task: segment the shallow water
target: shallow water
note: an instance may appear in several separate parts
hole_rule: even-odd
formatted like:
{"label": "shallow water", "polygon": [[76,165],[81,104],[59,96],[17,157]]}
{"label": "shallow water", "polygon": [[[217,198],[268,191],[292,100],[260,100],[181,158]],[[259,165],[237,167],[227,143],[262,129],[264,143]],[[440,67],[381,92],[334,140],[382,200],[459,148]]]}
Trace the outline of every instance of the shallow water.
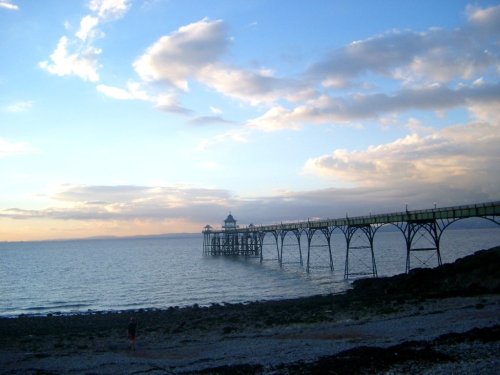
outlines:
{"label": "shallow water", "polygon": [[[291,237],[286,239],[283,254],[283,268],[278,264],[275,244],[267,236],[264,242],[264,262],[254,258],[231,258],[202,256],[202,236],[179,238],[156,238],[0,243],[0,316],[16,316],[22,314],[73,313],[92,311],[150,308],[166,308],[172,306],[203,305],[226,302],[231,303],[286,298],[344,291],[350,284],[343,279],[346,256],[344,238],[337,232],[332,239],[334,272],[330,271],[328,249],[320,236],[313,238],[310,256],[310,272],[306,273],[307,257],[307,245],[302,238],[301,244],[303,265],[301,265],[297,240]],[[500,227],[490,229],[446,230],[441,241],[443,262],[449,262],[478,250],[500,245]],[[379,276],[397,274],[405,271],[406,256],[403,237],[400,232],[379,232],[375,238],[375,258]],[[365,248],[350,252],[350,272],[362,272],[371,270],[371,256]],[[437,262],[435,253],[420,253],[411,259],[412,266],[435,266]],[[354,236],[353,245],[362,246],[366,240],[361,236]]]}

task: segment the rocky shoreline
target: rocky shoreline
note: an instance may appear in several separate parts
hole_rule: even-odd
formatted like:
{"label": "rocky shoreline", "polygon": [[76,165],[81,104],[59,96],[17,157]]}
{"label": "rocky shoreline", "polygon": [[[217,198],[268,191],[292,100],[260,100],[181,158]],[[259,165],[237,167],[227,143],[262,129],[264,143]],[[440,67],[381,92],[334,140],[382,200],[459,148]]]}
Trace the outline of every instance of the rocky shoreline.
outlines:
{"label": "rocky shoreline", "polygon": [[[144,310],[61,316],[0,318],[0,372],[7,374],[87,374],[140,373],[157,374],[174,373],[227,374],[406,373],[415,367],[429,373],[500,373],[500,316],[500,247],[477,252],[473,255],[434,269],[415,270],[409,273],[386,278],[356,280],[351,290],[341,295],[327,295],[288,300],[156,310]],[[128,350],[125,328],[131,315],[139,321],[137,352]]]}

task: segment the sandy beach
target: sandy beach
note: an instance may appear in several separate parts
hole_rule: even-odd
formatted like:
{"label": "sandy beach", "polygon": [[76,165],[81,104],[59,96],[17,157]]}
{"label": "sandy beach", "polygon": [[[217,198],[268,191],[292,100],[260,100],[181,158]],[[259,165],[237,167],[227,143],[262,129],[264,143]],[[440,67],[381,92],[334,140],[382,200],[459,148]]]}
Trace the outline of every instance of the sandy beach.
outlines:
{"label": "sandy beach", "polygon": [[[246,374],[382,373],[491,374],[500,372],[500,247],[481,252],[433,270],[415,270],[407,274],[388,278],[356,280],[353,289],[342,295],[317,296],[290,300],[156,310],[93,313],[71,316],[21,317],[0,319],[0,371],[5,374]],[[126,333],[127,322],[132,315],[138,322],[137,350],[129,349]]]}

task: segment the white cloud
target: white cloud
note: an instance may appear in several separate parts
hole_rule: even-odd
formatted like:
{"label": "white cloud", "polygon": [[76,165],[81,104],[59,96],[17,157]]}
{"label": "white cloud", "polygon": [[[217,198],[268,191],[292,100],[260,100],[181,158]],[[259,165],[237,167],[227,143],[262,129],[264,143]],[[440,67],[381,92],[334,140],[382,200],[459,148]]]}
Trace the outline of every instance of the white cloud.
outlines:
{"label": "white cloud", "polygon": [[209,108],[211,112],[215,115],[220,115],[222,114],[222,110],[216,107],[212,106],[209,107]]}
{"label": "white cloud", "polygon": [[70,47],[70,40],[65,36],[61,37],[55,50],[50,56],[50,61],[43,61],[38,64],[41,68],[46,70],[50,73],[60,76],[64,76],[75,75],[86,81],[95,82],[99,81],[99,74],[97,73],[98,65],[97,57],[101,52],[101,50],[90,45],[76,46],[76,51],[72,53],[69,51]]}
{"label": "white cloud", "polygon": [[102,21],[117,19],[123,16],[129,8],[130,4],[128,0],[89,0],[88,7],[94,13],[91,15],[86,15],[81,19],[79,29],[75,34],[75,38],[71,38],[66,36],[61,37],[54,51],[50,56],[50,60],[46,60],[39,63],[40,67],[52,74],[60,76],[68,76],[75,75],[86,81],[95,82],[99,81],[99,77],[98,70],[100,66],[97,59],[102,50],[94,46],[95,40],[105,35],[97,28]]}
{"label": "white cloud", "polygon": [[96,86],[97,91],[109,97],[120,100],[130,100],[134,99],[146,101],[154,102],[158,100],[148,94],[141,83],[130,81],[126,84],[126,88],[122,88],[101,84]]}
{"label": "white cloud", "polygon": [[88,38],[94,38],[95,36],[95,28],[98,24],[99,21],[97,17],[92,17],[94,16],[87,15],[81,19],[80,25],[80,29],[78,31],[75,35],[80,39],[85,42]]}
{"label": "white cloud", "polygon": [[175,32],[167,36],[162,37],[147,49],[146,53],[137,59],[133,65],[140,77],[146,81],[161,81],[179,89],[188,90],[188,80],[201,69],[216,61],[226,49],[228,43],[224,23],[220,20],[211,21],[206,18],[198,22],[181,27]]}
{"label": "white cloud", "polygon": [[3,110],[7,112],[11,112],[15,113],[22,112],[29,110],[33,105],[33,101],[20,101],[8,105],[3,107]]}
{"label": "white cloud", "polygon": [[99,18],[104,19],[116,19],[122,17],[126,13],[130,6],[130,2],[127,0],[90,0],[88,5],[90,10],[97,14]]}
{"label": "white cloud", "polygon": [[7,0],[1,0],[0,3],[0,8],[2,8],[10,10],[19,10],[19,7],[16,5],[11,2],[13,1]]}
{"label": "white cloud", "polygon": [[127,90],[116,87],[101,84],[96,86],[97,91],[105,95],[115,99],[122,100],[129,100],[134,98],[132,94]]}

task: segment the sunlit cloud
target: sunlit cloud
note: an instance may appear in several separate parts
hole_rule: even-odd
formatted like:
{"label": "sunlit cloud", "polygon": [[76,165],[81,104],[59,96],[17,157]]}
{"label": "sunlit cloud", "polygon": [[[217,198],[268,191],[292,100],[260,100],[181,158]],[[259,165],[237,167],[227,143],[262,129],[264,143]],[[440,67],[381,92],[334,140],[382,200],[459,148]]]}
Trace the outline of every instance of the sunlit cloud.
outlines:
{"label": "sunlit cloud", "polygon": [[[222,128],[221,134],[207,136],[198,143],[196,151],[206,153],[207,159],[195,167],[214,171],[226,167],[212,159],[208,149],[226,143],[248,143],[256,132],[300,131],[309,126],[326,125],[356,126],[362,129],[373,126],[388,130],[397,127],[401,133],[393,139],[357,149],[335,148],[319,151],[303,164],[305,172],[330,183],[330,188],[305,191],[277,191],[267,196],[240,197],[230,190],[180,186],[93,186],[67,185],[48,195],[54,204],[39,210],[11,208],[0,211],[0,216],[9,219],[45,218],[54,221],[100,222],[111,227],[111,223],[123,222],[186,223],[202,222],[217,223],[230,208],[245,220],[257,223],[268,223],[286,218],[296,220],[312,217],[334,217],[395,209],[398,202],[410,202],[423,208],[437,200],[442,204],[471,203],[499,198],[500,167],[498,109],[500,105],[500,58],[498,39],[500,31],[500,5],[486,8],[467,6],[463,24],[452,29],[434,28],[423,30],[392,30],[344,45],[314,60],[309,66],[291,75],[253,61],[247,64],[231,62],[232,46],[239,42],[230,35],[231,25],[220,19],[213,20],[206,18],[182,26],[155,39],[131,62],[136,78],[113,78],[112,84],[101,83],[100,50],[96,43],[104,36],[104,23],[123,17],[132,5],[130,1],[92,1],[87,2],[89,13],[81,18],[76,33],[60,38],[54,53],[39,65],[49,73],[61,76],[75,76],[94,83],[98,94],[117,100],[140,100],[165,113],[183,116],[182,123],[206,130],[209,124],[220,124],[209,129]],[[225,98],[251,113],[245,120],[231,121],[227,107],[223,110],[208,104],[219,103]],[[0,158],[29,152],[31,145],[0,140]],[[444,125],[448,111],[457,109],[468,117],[452,126]],[[200,101],[199,92],[205,95],[216,94],[217,100],[206,100],[202,110],[187,107]],[[12,105],[11,112],[29,109],[31,102],[19,102]],[[436,122],[428,122],[418,116],[428,112]]]}
{"label": "sunlit cloud", "polygon": [[466,13],[468,20],[473,27],[477,29],[484,30],[488,32],[500,32],[500,6],[494,6],[486,8],[482,8],[477,6],[472,5],[468,5],[466,9]]}
{"label": "sunlit cloud", "polygon": [[198,22],[181,27],[173,33],[162,37],[147,49],[146,53],[138,58],[133,65],[139,76],[146,81],[160,81],[182,90],[188,90],[189,86],[188,81],[195,72],[216,61],[225,51],[228,45],[224,23],[220,20],[211,21],[206,18]]}
{"label": "sunlit cloud", "polygon": [[[422,189],[421,185],[401,184],[379,187],[332,188],[306,191],[282,191],[273,195],[253,197],[239,197],[226,190],[176,186],[169,187],[161,186],[67,186],[51,198],[59,200],[62,204],[37,210],[16,208],[0,209],[0,220],[20,220],[41,219],[64,223],[69,221],[86,226],[90,225],[107,227],[113,223],[121,223],[120,227],[126,226],[134,230],[123,233],[117,226],[110,234],[132,235],[141,231],[135,224],[143,223],[151,234],[151,228],[157,228],[162,232],[170,232],[169,226],[165,226],[165,222],[178,223],[194,232],[199,232],[206,223],[219,227],[229,210],[234,212],[240,224],[267,224],[280,222],[285,218],[289,220],[307,220],[308,217],[333,218],[345,217],[346,213],[352,216],[395,211],[402,209],[403,202],[409,203],[412,209],[427,208],[437,201],[441,205],[451,205],[457,202],[472,203],[491,199],[491,194],[481,190],[473,192],[460,186],[451,186],[441,183],[427,183],[426,189]],[[86,229],[85,236],[90,232]]]}
{"label": "sunlit cloud", "polygon": [[133,65],[138,75],[146,82],[159,82],[164,84],[168,87],[188,92],[190,80],[196,81],[226,96],[254,105],[265,103],[271,103],[281,98],[288,100],[298,100],[310,94],[311,90],[302,82],[286,78],[275,77],[270,69],[261,69],[257,71],[252,71],[226,65],[221,62],[221,58],[229,47],[229,39],[225,23],[221,20],[215,20],[203,19],[203,20],[181,27],[176,31],[159,39],[141,56],[135,61]]}
{"label": "sunlit cloud", "polygon": [[13,1],[7,0],[1,0],[0,3],[0,8],[2,8],[10,10],[19,10],[19,6],[11,2]]}
{"label": "sunlit cloud", "polygon": [[53,195],[52,199],[61,203],[41,210],[31,210],[12,208],[0,210],[0,217],[14,219],[21,219],[44,218],[60,220],[99,221],[144,219],[151,220],[180,219],[194,220],[199,215],[204,216],[215,207],[223,206],[232,199],[230,193],[224,190],[179,186],[150,186],[123,185],[117,186],[86,186],[75,185],[71,186],[62,186],[59,192]]}
{"label": "sunlit cloud", "polygon": [[439,184],[447,188],[458,188],[470,191],[483,192],[493,199],[499,194],[500,178],[500,152],[497,146],[500,141],[500,126],[484,123],[473,123],[466,125],[459,125],[422,135],[415,133],[386,144],[376,145],[360,151],[350,151],[343,149],[334,150],[332,154],[309,159],[304,167],[310,172],[352,183],[356,186],[388,188],[396,186],[408,186],[419,187],[424,191],[428,184]]}
{"label": "sunlit cloud", "polygon": [[[220,116],[198,116],[179,101],[175,90],[188,91],[192,82],[197,82],[225,96],[247,104],[261,106],[268,109],[262,116],[244,122],[252,129],[266,131],[297,129],[304,125],[316,124],[348,123],[354,120],[375,119],[384,122],[393,115],[412,110],[433,111],[437,112],[463,106],[475,106],[499,96],[498,84],[474,85],[481,77],[499,74],[500,64],[494,37],[496,24],[500,23],[500,6],[487,8],[467,7],[467,22],[461,27],[451,30],[432,28],[422,32],[394,30],[362,40],[356,41],[331,52],[294,78],[282,77],[271,68],[248,69],[223,63],[223,57],[232,44],[224,21],[205,19],[180,27],[175,31],[158,39],[133,64],[136,73],[145,82],[164,85],[165,93],[148,95],[156,97],[155,108],[171,113],[194,115],[189,123],[220,122]],[[382,90],[364,81],[366,73],[392,81],[393,91]],[[130,97],[124,92],[107,90],[109,96],[121,99]],[[338,90],[346,87],[353,89],[347,93]]]}

